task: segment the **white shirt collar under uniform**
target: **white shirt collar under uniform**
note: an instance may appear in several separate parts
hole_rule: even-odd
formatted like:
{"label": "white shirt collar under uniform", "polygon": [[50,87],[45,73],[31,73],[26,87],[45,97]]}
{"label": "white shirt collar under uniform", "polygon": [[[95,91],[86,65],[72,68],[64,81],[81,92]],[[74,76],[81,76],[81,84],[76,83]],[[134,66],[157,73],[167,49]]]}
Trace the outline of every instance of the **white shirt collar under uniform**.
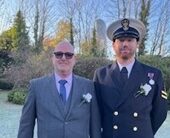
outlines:
{"label": "white shirt collar under uniform", "polygon": [[133,66],[135,62],[135,61],[134,59],[131,63],[125,66],[121,65],[117,60],[117,63],[119,67],[120,71],[122,71],[120,70],[124,67],[126,67],[126,68],[128,72],[128,77],[129,77]]}

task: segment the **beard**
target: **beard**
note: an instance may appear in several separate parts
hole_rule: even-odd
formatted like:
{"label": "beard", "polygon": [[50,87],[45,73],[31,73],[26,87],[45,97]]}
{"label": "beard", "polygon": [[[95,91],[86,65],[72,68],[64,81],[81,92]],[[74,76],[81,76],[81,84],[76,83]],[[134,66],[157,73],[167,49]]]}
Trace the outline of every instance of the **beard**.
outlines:
{"label": "beard", "polygon": [[122,55],[124,56],[121,56],[123,60],[128,60],[129,58],[130,57],[126,55]]}
{"label": "beard", "polygon": [[130,49],[124,48],[123,48],[119,50],[117,54],[118,57],[124,60],[127,60],[132,58],[133,56],[134,58],[135,53],[136,52]]}

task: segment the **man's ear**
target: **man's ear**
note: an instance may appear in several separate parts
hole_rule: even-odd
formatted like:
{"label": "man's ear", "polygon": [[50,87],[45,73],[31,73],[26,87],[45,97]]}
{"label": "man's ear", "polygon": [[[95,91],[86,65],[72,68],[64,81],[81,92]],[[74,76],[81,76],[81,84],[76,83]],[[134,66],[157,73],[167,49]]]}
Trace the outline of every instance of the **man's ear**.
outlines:
{"label": "man's ear", "polygon": [[116,42],[112,41],[112,47],[114,51],[114,43]]}
{"label": "man's ear", "polygon": [[140,44],[138,40],[137,42],[136,53],[140,52],[139,51],[139,44]]}
{"label": "man's ear", "polygon": [[76,63],[79,58],[77,55],[74,55],[75,65]]}
{"label": "man's ear", "polygon": [[77,55],[74,55],[76,61],[79,59]]}
{"label": "man's ear", "polygon": [[137,43],[137,47],[139,50],[139,45],[140,45],[138,40]]}

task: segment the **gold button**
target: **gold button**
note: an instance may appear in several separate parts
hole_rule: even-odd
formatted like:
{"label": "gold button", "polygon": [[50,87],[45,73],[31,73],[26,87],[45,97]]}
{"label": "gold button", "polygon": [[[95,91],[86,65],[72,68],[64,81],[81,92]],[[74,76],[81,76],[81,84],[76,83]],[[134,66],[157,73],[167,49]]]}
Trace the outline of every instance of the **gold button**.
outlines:
{"label": "gold button", "polygon": [[137,127],[133,127],[133,131],[137,131],[139,129]]}
{"label": "gold button", "polygon": [[117,116],[118,114],[117,110],[116,112],[115,110],[114,115]]}
{"label": "gold button", "polygon": [[119,126],[115,125],[113,127],[115,130],[119,128],[117,127]]}
{"label": "gold button", "polygon": [[136,117],[138,116],[138,113],[136,112],[134,112],[133,116]]}

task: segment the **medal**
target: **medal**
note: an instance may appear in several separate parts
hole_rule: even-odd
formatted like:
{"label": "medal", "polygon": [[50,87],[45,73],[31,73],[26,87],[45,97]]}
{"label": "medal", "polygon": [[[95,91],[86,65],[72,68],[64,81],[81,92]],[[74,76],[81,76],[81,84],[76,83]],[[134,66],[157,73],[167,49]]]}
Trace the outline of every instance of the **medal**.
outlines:
{"label": "medal", "polygon": [[152,79],[150,79],[149,82],[150,85],[154,85],[155,83],[156,82]]}
{"label": "medal", "polygon": [[156,84],[155,83],[154,79],[153,81],[154,73],[148,73],[148,76],[150,80],[149,79],[149,84],[152,85]]}

